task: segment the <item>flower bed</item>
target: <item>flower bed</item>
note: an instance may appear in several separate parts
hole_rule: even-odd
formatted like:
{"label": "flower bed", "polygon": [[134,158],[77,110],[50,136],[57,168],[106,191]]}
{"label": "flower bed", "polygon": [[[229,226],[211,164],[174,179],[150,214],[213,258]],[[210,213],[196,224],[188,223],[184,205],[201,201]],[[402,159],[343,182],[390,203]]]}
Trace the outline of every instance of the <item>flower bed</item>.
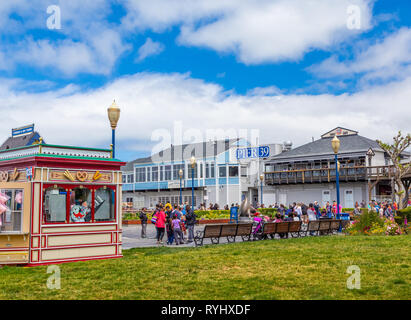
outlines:
{"label": "flower bed", "polygon": [[408,232],[407,228],[406,226],[402,227],[392,218],[389,219],[385,218],[381,218],[377,212],[367,210],[363,212],[360,216],[356,217],[354,221],[345,229],[345,232],[350,235],[361,235],[359,234],[368,235],[400,235]]}

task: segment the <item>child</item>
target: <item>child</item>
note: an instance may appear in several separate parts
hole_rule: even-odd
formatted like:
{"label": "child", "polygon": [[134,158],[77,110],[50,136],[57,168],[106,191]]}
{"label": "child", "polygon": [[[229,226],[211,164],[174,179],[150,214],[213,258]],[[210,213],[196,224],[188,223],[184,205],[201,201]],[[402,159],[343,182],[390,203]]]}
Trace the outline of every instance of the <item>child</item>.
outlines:
{"label": "child", "polygon": [[174,232],[174,237],[176,245],[180,244],[184,244],[183,238],[183,234],[180,225],[181,221],[178,218],[176,214],[175,214],[172,221],[172,225]]}

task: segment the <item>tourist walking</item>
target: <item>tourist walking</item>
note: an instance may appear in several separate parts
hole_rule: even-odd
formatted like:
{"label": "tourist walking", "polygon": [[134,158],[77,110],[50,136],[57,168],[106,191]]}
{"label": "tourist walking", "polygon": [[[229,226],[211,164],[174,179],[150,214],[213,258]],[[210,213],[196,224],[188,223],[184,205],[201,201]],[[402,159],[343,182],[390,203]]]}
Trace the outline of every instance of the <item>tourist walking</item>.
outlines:
{"label": "tourist walking", "polygon": [[183,233],[181,229],[181,223],[180,219],[178,219],[177,215],[174,215],[172,222],[173,229],[174,233],[174,238],[176,245],[180,244],[184,244],[184,240]]}
{"label": "tourist walking", "polygon": [[157,244],[162,244],[165,231],[165,226],[166,218],[164,210],[162,205],[160,203],[159,208],[159,209],[156,215],[156,221],[155,225],[157,230]]}
{"label": "tourist walking", "polygon": [[141,233],[141,238],[146,238],[147,220],[148,220],[146,212],[146,208],[143,208],[140,213],[139,216],[141,223],[141,228],[142,226]]}
{"label": "tourist walking", "polygon": [[187,212],[185,216],[186,220],[186,224],[188,231],[188,241],[189,243],[193,242],[194,238],[194,226],[197,221],[196,220],[196,216],[194,212],[188,204],[186,207],[186,212]]}

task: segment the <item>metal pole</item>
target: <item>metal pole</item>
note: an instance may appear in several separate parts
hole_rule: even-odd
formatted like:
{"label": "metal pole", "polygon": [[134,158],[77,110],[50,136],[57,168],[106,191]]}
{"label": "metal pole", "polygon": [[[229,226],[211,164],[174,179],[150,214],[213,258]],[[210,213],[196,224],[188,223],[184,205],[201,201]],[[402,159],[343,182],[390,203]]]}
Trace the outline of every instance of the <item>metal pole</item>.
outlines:
{"label": "metal pole", "polygon": [[263,182],[261,179],[261,208],[263,204]]}
{"label": "metal pole", "polygon": [[339,180],[338,163],[338,158],[337,154],[335,154],[335,158],[336,174],[336,184],[337,202],[336,214],[337,213],[336,219],[340,219],[340,214],[339,210],[340,204],[340,199],[339,184]]}
{"label": "metal pole", "polygon": [[112,137],[113,153],[113,158],[115,158],[115,129],[112,129]]}
{"label": "metal pole", "polygon": [[194,167],[192,167],[192,200],[191,202],[192,210],[194,210]]}
{"label": "metal pole", "polygon": [[182,205],[182,179],[180,176],[180,205]]}

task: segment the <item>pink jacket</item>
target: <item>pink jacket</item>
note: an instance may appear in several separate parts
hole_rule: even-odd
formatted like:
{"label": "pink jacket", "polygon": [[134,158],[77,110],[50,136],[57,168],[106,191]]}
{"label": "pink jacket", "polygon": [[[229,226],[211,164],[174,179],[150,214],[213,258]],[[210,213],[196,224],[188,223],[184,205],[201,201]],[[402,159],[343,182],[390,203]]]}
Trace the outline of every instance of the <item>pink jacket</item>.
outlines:
{"label": "pink jacket", "polygon": [[157,213],[157,220],[155,226],[159,228],[165,228],[165,224],[166,218],[165,213],[162,211],[161,211]]}

